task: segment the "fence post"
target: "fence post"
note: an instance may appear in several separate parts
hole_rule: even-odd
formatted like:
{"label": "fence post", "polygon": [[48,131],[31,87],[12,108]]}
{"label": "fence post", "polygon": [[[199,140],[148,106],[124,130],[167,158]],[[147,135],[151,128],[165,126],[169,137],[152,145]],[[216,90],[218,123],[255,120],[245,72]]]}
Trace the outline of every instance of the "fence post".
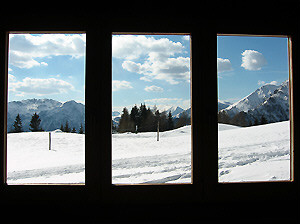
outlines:
{"label": "fence post", "polygon": [[158,120],[157,131],[157,141],[159,141],[159,122]]}
{"label": "fence post", "polygon": [[51,132],[49,132],[49,150],[51,150]]}

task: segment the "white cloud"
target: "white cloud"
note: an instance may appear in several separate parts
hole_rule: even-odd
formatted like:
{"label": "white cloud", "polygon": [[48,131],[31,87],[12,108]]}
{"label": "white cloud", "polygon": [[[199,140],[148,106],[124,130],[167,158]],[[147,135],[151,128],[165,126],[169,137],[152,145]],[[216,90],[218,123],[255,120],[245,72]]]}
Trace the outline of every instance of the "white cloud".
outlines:
{"label": "white cloud", "polygon": [[155,98],[153,99],[146,99],[144,102],[152,107],[155,105],[158,109],[162,111],[165,110],[169,109],[171,107],[175,107],[179,106],[184,109],[187,109],[191,107],[190,99],[187,99],[185,100],[181,98]]}
{"label": "white cloud", "polygon": [[249,70],[254,71],[261,70],[262,67],[267,64],[267,62],[265,58],[260,52],[253,50],[245,50],[242,54],[242,62],[241,67],[243,67],[247,70]]}
{"label": "white cloud", "polygon": [[268,83],[264,82],[266,81],[259,80],[258,83],[258,85],[265,85],[269,84],[274,85],[278,85],[278,82],[276,81],[272,81]]}
{"label": "white cloud", "polygon": [[14,79],[10,82],[9,83],[9,90],[23,96],[27,94],[35,94],[39,96],[47,95],[52,94],[59,94],[66,93],[71,90],[75,90],[74,89],[73,85],[63,80],[55,79],[56,78],[41,79],[31,78],[27,77],[21,81],[13,82],[11,82],[16,80]]}
{"label": "white cloud", "polygon": [[37,58],[65,55],[71,56],[77,58],[84,56],[85,52],[85,48],[86,42],[85,35],[77,34],[70,35],[60,34],[45,34],[41,35],[19,34],[10,35],[9,59],[9,63],[14,66],[21,68],[30,68],[34,66],[47,65],[47,63],[43,62],[38,62]]}
{"label": "white cloud", "polygon": [[217,65],[218,73],[220,73],[233,70],[231,64],[230,60],[229,59],[217,58]]}
{"label": "white cloud", "polygon": [[112,91],[117,91],[125,89],[129,89],[134,88],[131,85],[131,83],[127,81],[113,80],[112,83]]}
{"label": "white cloud", "polygon": [[[123,69],[127,70],[127,71],[144,75],[140,80],[149,81],[155,79],[164,80],[172,84],[178,84],[180,80],[188,81],[190,78],[190,57],[173,57],[176,53],[183,53],[184,47],[180,42],[173,42],[166,38],[156,39],[153,37],[146,37],[141,35],[137,36],[125,35],[120,36],[113,36],[113,43],[112,56],[118,58],[125,59],[122,65]],[[141,63],[133,61],[139,59],[145,60]]]}
{"label": "white cloud", "polygon": [[145,91],[150,92],[163,92],[163,88],[153,85],[151,86],[147,86],[145,87]]}

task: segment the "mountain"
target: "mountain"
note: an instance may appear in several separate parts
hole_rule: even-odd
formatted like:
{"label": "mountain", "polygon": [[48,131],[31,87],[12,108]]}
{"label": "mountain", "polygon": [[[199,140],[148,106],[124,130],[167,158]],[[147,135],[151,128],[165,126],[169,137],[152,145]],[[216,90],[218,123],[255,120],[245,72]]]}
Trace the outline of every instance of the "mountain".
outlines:
{"label": "mountain", "polygon": [[177,107],[173,106],[171,107],[167,110],[166,111],[167,115],[170,111],[171,113],[173,118],[175,117],[179,117],[179,115],[185,110],[178,106]]}
{"label": "mountain", "polygon": [[266,85],[261,87],[246,97],[234,104],[218,112],[218,119],[219,123],[231,124],[241,126],[245,126],[261,124],[270,123],[289,120],[289,81],[285,80],[280,86],[270,85]]}
{"label": "mountain", "polygon": [[261,104],[255,108],[252,109],[248,111],[248,115],[250,116],[250,120],[253,122],[255,118],[259,119],[263,116],[265,117],[268,123],[270,123],[289,120],[289,84],[288,80],[284,82],[273,92],[273,94]]}
{"label": "mountain", "polygon": [[234,117],[237,113],[238,113],[242,111],[246,112],[257,107],[269,98],[279,86],[278,86],[271,84],[267,84],[259,88],[250,94],[239,101],[233,104],[222,110],[222,111],[226,111],[230,118]]}
{"label": "mountain", "polygon": [[78,103],[73,100],[63,103],[55,100],[49,99],[26,99],[28,100],[17,101],[13,101],[8,103],[8,111],[7,116],[8,132],[12,127],[12,125],[18,113],[19,113],[22,121],[23,131],[29,131],[29,126],[31,118],[34,113],[38,114],[41,120],[40,126],[46,131],[52,131],[60,128],[62,123],[64,126],[67,120],[71,128],[76,127],[74,128],[78,131],[82,123],[84,127],[85,119],[85,105]]}
{"label": "mountain", "polygon": [[229,102],[218,100],[218,111],[219,111],[226,108],[232,104]]}

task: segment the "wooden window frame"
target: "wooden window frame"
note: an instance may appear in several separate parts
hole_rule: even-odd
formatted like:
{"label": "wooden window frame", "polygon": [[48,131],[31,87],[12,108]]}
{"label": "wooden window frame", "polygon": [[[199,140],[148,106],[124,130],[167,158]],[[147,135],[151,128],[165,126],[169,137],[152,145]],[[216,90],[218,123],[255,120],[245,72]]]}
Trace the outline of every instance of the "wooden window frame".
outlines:
{"label": "wooden window frame", "polygon": [[[287,26],[288,21],[278,24],[273,24],[263,21],[260,25],[248,23],[241,27],[232,20],[228,23],[215,23],[211,21],[205,21],[199,22],[167,19],[163,21],[153,18],[138,21],[131,18],[110,17],[106,20],[69,21],[60,23],[49,16],[49,22],[42,24],[33,19],[17,25],[10,23],[0,30],[0,60],[1,88],[0,97],[5,100],[0,102],[0,125],[1,131],[0,162],[1,166],[0,175],[0,198],[6,202],[34,201],[43,203],[48,202],[70,204],[74,202],[89,204],[150,204],[181,203],[232,202],[286,200],[292,200],[297,194],[297,188],[299,184],[299,160],[297,139],[293,137],[294,163],[294,180],[289,182],[233,183],[218,183],[218,147],[217,106],[217,34],[228,34],[232,33],[260,35],[286,35],[292,37],[292,58],[294,63],[300,59],[299,34],[294,27]],[[111,65],[112,61],[111,36],[113,32],[156,33],[190,33],[192,43],[191,54],[192,64],[191,101],[193,118],[192,123],[193,130],[192,135],[193,142],[192,167],[193,184],[131,185],[116,186],[111,184],[111,127],[112,93],[111,88],[112,78]],[[9,185],[5,183],[6,132],[7,86],[8,32],[12,31],[17,32],[43,32],[46,30],[58,32],[76,31],[84,31],[86,35],[86,112],[85,185]],[[292,87],[298,83],[299,65],[293,63],[291,67],[293,72]],[[297,102],[296,88],[291,88],[291,94],[294,102]],[[297,118],[293,118],[293,130],[295,137],[297,132]],[[101,111],[103,120],[99,120],[98,115]],[[98,130],[99,125],[105,127],[102,131]],[[293,114],[297,114],[297,108],[293,108]],[[205,104],[205,111],[201,106]],[[100,105],[105,105],[104,110]]]}

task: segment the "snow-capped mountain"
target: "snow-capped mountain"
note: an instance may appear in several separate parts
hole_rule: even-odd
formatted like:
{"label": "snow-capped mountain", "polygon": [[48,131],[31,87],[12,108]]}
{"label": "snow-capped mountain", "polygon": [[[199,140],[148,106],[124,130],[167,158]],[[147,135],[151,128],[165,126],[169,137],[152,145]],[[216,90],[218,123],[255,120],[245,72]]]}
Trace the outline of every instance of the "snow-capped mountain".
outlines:
{"label": "snow-capped mountain", "polygon": [[273,94],[261,104],[255,108],[252,109],[248,111],[249,116],[252,121],[256,118],[260,118],[263,116],[266,118],[269,123],[283,121],[285,121],[289,119],[289,84],[288,80],[284,82],[273,92]]}
{"label": "snow-capped mountain", "polygon": [[78,103],[73,100],[63,103],[55,100],[49,99],[28,99],[26,100],[9,102],[8,105],[7,121],[8,131],[12,128],[12,125],[18,113],[21,118],[23,129],[23,131],[29,131],[29,126],[31,118],[34,113],[38,114],[41,120],[40,126],[46,131],[50,131],[61,128],[61,124],[65,125],[66,121],[68,121],[70,129],[74,127],[78,131],[81,124],[84,126],[85,118],[85,105]]}
{"label": "snow-capped mountain", "polygon": [[167,110],[166,111],[167,115],[170,111],[171,113],[174,119],[174,117],[179,117],[179,115],[185,110],[178,106],[177,107],[173,106],[171,107]]}
{"label": "snow-capped mountain", "polygon": [[229,102],[218,100],[218,111],[219,111],[228,107],[232,104]]}
{"label": "snow-capped mountain", "polygon": [[238,113],[242,111],[246,112],[257,107],[269,98],[279,86],[278,86],[271,84],[267,84],[259,88],[252,93],[245,97],[239,101],[231,105],[224,109],[223,110],[227,112],[227,113],[231,118]]}

